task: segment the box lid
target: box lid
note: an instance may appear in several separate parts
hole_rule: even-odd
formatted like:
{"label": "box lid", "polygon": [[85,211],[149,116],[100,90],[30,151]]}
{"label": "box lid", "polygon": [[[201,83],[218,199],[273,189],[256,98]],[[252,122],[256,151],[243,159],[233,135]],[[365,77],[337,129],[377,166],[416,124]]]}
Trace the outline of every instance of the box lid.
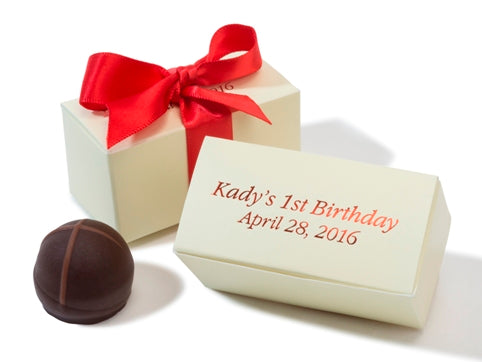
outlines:
{"label": "box lid", "polygon": [[400,293],[413,293],[416,283],[435,196],[438,188],[438,177],[352,161],[208,137],[204,142],[190,186],[174,247],[177,252],[304,277]]}

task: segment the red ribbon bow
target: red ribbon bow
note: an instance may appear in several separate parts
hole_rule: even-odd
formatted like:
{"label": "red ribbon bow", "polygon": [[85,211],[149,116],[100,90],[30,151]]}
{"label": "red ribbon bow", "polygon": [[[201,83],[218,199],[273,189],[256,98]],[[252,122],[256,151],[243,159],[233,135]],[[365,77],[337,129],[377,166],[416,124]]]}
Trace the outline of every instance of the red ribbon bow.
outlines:
{"label": "red ribbon bow", "polygon": [[[189,176],[191,176],[198,153],[205,135],[209,135],[232,139],[231,110],[239,110],[256,117],[266,122],[271,123],[256,103],[248,96],[212,90],[204,87],[219,84],[254,73],[261,67],[262,61],[254,29],[245,25],[233,24],[220,28],[212,37],[208,55],[191,65],[167,70],[157,65],[139,61],[112,53],[98,53],[90,56],[84,78],[79,103],[87,109],[109,111],[109,120],[107,138],[107,147],[111,148],[115,144],[147,127],[164,114],[171,104],[178,104],[180,108],[181,118],[185,128],[188,148],[188,160]],[[229,54],[242,51],[242,54],[232,58],[224,58]]]}

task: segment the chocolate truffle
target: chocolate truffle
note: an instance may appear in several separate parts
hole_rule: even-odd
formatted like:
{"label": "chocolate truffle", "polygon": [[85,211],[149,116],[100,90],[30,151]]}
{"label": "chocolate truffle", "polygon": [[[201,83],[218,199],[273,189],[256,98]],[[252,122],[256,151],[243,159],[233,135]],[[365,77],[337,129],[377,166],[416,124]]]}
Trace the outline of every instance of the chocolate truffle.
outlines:
{"label": "chocolate truffle", "polygon": [[91,324],[99,322],[111,317],[124,307],[131,292],[134,270],[134,263],[129,247],[120,234],[108,225],[94,220],[84,219],[69,222],[50,232],[44,239],[41,245],[34,269],[34,281],[36,292],[46,311],[55,317],[65,322],[83,324]]}

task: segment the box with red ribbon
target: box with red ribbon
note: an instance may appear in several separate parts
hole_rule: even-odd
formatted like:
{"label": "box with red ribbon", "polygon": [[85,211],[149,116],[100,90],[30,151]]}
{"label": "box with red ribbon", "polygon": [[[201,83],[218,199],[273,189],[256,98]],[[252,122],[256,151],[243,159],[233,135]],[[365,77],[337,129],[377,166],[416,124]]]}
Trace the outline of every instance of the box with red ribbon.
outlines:
{"label": "box with red ribbon", "polygon": [[206,135],[291,149],[300,149],[299,90],[261,58],[254,29],[243,25],[233,24],[220,28],[212,38],[208,55],[191,65],[169,69],[111,53],[96,53],[89,58],[80,97],[62,104],[70,190],[81,206],[94,218],[109,224],[118,230],[128,242],[178,223],[198,152]]}

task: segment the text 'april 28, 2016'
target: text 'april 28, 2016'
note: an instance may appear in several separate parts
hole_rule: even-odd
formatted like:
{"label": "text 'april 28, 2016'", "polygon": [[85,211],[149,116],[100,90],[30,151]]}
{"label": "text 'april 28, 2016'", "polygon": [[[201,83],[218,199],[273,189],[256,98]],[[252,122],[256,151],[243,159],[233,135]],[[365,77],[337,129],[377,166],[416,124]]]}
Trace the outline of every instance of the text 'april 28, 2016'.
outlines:
{"label": "text 'april 28, 2016'", "polygon": [[[399,225],[399,219],[385,215],[377,209],[370,209],[366,210],[357,205],[339,205],[335,202],[316,198],[301,198],[293,194],[275,194],[269,189],[261,189],[253,185],[246,187],[238,187],[229,182],[218,180],[212,191],[211,196],[239,202],[248,209],[246,213],[234,221],[244,226],[249,230],[266,229],[288,233],[303,239],[312,238],[348,245],[354,245],[358,242],[363,227],[373,228],[383,234],[389,233]],[[259,207],[267,208],[266,213],[259,213]],[[273,213],[276,209],[284,210],[283,212]],[[257,211],[248,210],[255,205]]]}

